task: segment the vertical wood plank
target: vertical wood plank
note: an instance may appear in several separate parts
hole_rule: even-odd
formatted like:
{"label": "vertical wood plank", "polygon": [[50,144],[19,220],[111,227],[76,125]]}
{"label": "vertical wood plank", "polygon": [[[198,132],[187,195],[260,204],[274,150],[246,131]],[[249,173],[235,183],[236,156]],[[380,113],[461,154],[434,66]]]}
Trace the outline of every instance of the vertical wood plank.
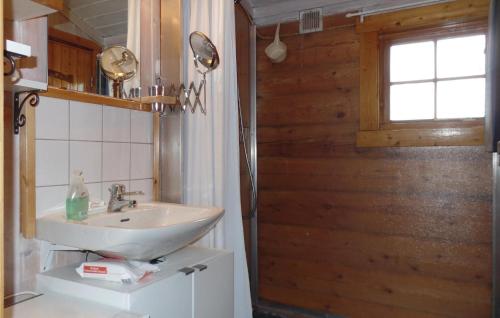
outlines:
{"label": "vertical wood plank", "polygon": [[[62,44],[54,41],[50,41],[51,48],[49,51],[50,56],[49,57],[49,68],[52,70],[57,72],[61,72],[62,53],[61,55]],[[49,84],[55,87],[60,88],[62,87],[62,81],[59,79],[50,77],[52,78],[51,82],[49,82]]]}
{"label": "vertical wood plank", "polygon": [[[155,81],[155,77],[160,74],[156,67],[160,60],[160,45],[157,45],[160,33],[160,22],[161,18],[160,7],[160,0],[144,0],[141,4],[141,67],[140,72],[141,80],[141,85],[146,92],[147,87],[153,85]],[[158,201],[161,199],[160,153],[160,121],[159,114],[154,114],[153,123],[153,200]]]}
{"label": "vertical wood plank", "polygon": [[23,110],[26,117],[26,124],[20,130],[20,199],[21,231],[24,237],[28,239],[34,238],[36,230],[35,224],[36,220],[36,200],[35,177],[35,150],[36,113],[35,108],[30,106],[27,101]]}
{"label": "vertical wood plank", "polygon": [[360,46],[360,130],[377,130],[379,127],[379,86],[378,88],[379,64],[378,36],[377,32],[361,33]]}
{"label": "vertical wood plank", "polygon": [[[0,318],[3,318],[4,298],[4,248],[4,208],[5,204],[4,195],[4,125],[3,117],[4,119],[4,90],[2,89],[0,93],[0,105],[3,105],[0,108],[0,174],[0,245],[1,243],[0,252],[0,308],[3,308],[0,311]],[[0,48],[3,52],[4,46],[4,23],[0,23]],[[4,17],[3,16],[3,0],[0,0],[0,16]],[[4,88],[4,80],[3,75],[0,81],[0,87]],[[3,74],[3,62],[0,68],[0,70]]]}

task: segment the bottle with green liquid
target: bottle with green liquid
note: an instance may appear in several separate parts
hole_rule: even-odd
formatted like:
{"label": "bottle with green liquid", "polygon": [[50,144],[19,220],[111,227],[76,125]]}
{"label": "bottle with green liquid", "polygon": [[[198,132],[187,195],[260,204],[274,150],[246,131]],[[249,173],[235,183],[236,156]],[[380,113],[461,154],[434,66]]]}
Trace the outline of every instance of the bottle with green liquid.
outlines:
{"label": "bottle with green liquid", "polygon": [[82,171],[74,171],[72,176],[69,190],[66,199],[66,215],[68,220],[75,220],[80,221],[86,219],[88,214],[89,202],[89,193],[84,183],[84,180],[82,175]]}

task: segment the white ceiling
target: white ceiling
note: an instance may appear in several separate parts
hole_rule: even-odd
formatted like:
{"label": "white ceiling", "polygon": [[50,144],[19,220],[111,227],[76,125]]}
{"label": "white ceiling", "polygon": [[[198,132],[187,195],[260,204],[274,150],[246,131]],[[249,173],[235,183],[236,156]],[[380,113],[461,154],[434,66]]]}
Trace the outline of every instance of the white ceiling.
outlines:
{"label": "white ceiling", "polygon": [[366,10],[379,9],[401,5],[413,4],[420,5],[431,2],[428,0],[242,0],[241,3],[252,17],[257,25],[269,25],[287,21],[298,20],[299,11],[314,8],[323,7],[323,15],[328,15]]}
{"label": "white ceiling", "polygon": [[67,8],[68,18],[92,38],[100,43],[104,45],[117,42],[126,41],[127,30],[128,4],[128,0],[64,0],[65,7]]}

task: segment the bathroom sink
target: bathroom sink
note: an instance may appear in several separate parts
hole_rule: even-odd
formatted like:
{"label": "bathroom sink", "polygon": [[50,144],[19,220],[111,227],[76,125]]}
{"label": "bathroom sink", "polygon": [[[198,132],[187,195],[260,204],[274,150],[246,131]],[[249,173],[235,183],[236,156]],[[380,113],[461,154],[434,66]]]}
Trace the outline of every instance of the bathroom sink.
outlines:
{"label": "bathroom sink", "polygon": [[166,255],[179,249],[198,239],[210,230],[223,215],[224,210],[219,208],[196,207],[169,203],[145,203],[133,208],[125,209],[121,212],[108,213],[104,210],[89,212],[89,217],[82,221],[74,221],[66,220],[64,209],[57,210],[43,217],[37,219],[37,238],[53,243],[91,251],[107,257],[141,260],[151,260]]}

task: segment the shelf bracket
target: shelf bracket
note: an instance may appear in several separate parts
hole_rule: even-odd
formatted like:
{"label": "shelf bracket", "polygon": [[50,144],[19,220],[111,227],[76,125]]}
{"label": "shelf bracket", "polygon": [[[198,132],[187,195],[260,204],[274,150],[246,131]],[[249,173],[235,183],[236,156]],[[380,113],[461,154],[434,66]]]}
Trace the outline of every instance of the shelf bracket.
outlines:
{"label": "shelf bracket", "polygon": [[[28,91],[26,92],[16,92],[14,95],[14,134],[19,134],[19,129],[25,125],[26,121],[26,116],[22,112],[23,106],[28,101],[30,106],[35,107],[39,104],[39,98],[38,91]],[[28,94],[21,100],[19,95],[26,93]]]}
{"label": "shelf bracket", "polygon": [[4,76],[9,76],[13,75],[16,69],[16,65],[13,57],[8,51],[4,50],[4,58],[9,62],[10,68],[7,72],[4,72]]}
{"label": "shelf bracket", "polygon": [[4,71],[4,76],[10,76],[14,74],[16,70],[16,64],[14,58],[20,58],[27,57],[27,56],[22,54],[11,52],[7,50],[4,50],[4,58],[8,60],[10,67],[9,71],[5,72]]}

